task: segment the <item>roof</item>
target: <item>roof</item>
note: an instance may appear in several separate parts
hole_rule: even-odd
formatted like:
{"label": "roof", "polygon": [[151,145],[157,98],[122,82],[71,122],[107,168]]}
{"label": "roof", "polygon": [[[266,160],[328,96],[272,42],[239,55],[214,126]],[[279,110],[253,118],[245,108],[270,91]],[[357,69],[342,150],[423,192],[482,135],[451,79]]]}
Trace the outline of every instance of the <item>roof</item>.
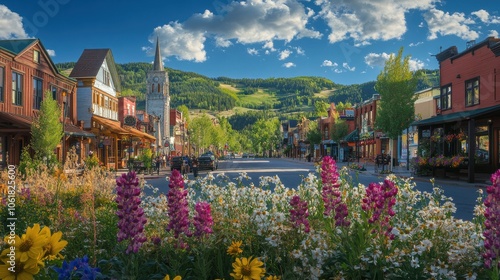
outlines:
{"label": "roof", "polygon": [[78,127],[71,124],[66,123],[65,126],[64,131],[66,135],[80,137],[84,137],[91,138],[95,137],[95,135],[87,131],[83,130]]}
{"label": "roof", "polygon": [[0,48],[4,49],[16,55],[23,51],[25,49],[32,44],[38,40],[36,39],[15,39],[11,40],[0,40]]}
{"label": "roof", "polygon": [[156,139],[155,137],[151,135],[141,131],[132,127],[126,126],[123,127],[123,128],[128,131],[135,136],[153,141],[157,140]]}
{"label": "roof", "polygon": [[159,39],[157,38],[156,48],[154,64],[153,65],[153,70],[156,71],[164,71],[163,62],[161,58],[161,53],[159,43]]}
{"label": "roof", "polygon": [[73,78],[93,78],[97,76],[101,67],[105,60],[106,60],[111,75],[115,86],[118,91],[121,91],[121,88],[115,62],[110,49],[85,49],[80,57],[76,63],[72,71],[69,76]]}
{"label": "roof", "polygon": [[359,133],[357,128],[351,132],[346,136],[344,137],[344,141],[349,142],[354,142],[359,140]]}
{"label": "roof", "polygon": [[29,117],[10,113],[6,112],[0,112],[0,129],[6,128],[10,129],[14,128],[12,129],[30,130],[33,119]]}
{"label": "roof", "polygon": [[500,112],[500,105],[484,108],[466,111],[453,113],[449,114],[435,116],[430,118],[414,122],[410,125],[417,126],[421,126],[432,125],[441,123],[445,123],[454,122],[458,121],[471,119],[491,113]]}
{"label": "roof", "polygon": [[111,132],[111,133],[119,135],[129,135],[130,133],[126,130],[122,128],[120,122],[93,115],[91,119],[97,122],[104,127],[103,128],[102,130]]}

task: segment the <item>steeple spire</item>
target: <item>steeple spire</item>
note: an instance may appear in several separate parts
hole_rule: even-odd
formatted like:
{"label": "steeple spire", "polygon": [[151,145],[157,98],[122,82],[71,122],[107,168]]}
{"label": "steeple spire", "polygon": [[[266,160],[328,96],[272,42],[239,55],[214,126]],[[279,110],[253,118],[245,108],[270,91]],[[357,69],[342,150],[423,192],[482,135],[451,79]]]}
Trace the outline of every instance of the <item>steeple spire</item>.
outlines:
{"label": "steeple spire", "polygon": [[153,65],[153,70],[156,71],[164,71],[163,63],[161,57],[159,42],[159,38],[157,37],[156,47],[154,64]]}

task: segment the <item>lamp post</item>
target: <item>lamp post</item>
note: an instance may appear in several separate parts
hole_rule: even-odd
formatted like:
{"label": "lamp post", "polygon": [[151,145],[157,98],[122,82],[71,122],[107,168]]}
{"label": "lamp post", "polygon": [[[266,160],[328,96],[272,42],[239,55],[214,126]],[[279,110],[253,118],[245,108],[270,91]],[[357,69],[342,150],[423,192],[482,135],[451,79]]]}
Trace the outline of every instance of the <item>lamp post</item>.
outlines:
{"label": "lamp post", "polygon": [[66,91],[63,91],[62,94],[63,111],[62,124],[63,133],[62,138],[62,163],[64,167],[65,161],[65,130],[66,112]]}

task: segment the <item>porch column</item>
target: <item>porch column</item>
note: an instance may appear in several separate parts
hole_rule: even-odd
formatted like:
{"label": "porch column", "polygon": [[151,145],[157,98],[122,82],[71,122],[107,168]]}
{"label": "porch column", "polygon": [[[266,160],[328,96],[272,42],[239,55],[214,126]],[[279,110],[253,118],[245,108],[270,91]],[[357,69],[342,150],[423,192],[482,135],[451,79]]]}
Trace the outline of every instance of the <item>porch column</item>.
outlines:
{"label": "porch column", "polygon": [[474,119],[470,119],[468,123],[468,138],[467,140],[469,149],[468,158],[468,182],[473,184],[475,180],[474,176],[475,168],[474,169],[475,163],[475,149],[476,151],[475,142],[475,121]]}

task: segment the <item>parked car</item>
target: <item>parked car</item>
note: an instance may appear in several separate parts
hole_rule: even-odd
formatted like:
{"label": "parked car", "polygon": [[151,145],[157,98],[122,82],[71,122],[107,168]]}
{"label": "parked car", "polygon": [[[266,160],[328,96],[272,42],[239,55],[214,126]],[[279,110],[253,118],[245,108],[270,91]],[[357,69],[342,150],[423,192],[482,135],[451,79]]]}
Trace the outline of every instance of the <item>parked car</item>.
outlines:
{"label": "parked car", "polygon": [[184,169],[186,169],[186,172],[191,172],[189,171],[191,168],[191,161],[189,157],[185,156],[175,156],[177,157],[172,157],[170,164],[170,168],[172,172],[175,169],[181,171],[182,171],[183,164],[185,164],[188,166]]}
{"label": "parked car", "polygon": [[198,170],[211,170],[213,171],[217,169],[218,167],[218,161],[213,154],[203,154],[199,157],[198,158]]}

